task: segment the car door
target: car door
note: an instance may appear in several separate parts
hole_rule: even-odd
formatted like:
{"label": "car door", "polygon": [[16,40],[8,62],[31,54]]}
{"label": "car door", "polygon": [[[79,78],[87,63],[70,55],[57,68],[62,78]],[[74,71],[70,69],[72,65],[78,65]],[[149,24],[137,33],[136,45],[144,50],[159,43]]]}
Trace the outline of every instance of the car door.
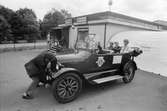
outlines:
{"label": "car door", "polygon": [[93,65],[92,70],[94,72],[110,70],[118,69],[120,67],[122,60],[122,56],[123,58],[122,54],[114,54],[109,53],[105,54],[95,54],[92,58],[92,67]]}
{"label": "car door", "polygon": [[89,68],[89,72],[96,72],[103,71],[107,70],[112,69],[112,59],[113,59],[111,55],[105,54],[92,54],[87,62],[89,64],[87,65]]}

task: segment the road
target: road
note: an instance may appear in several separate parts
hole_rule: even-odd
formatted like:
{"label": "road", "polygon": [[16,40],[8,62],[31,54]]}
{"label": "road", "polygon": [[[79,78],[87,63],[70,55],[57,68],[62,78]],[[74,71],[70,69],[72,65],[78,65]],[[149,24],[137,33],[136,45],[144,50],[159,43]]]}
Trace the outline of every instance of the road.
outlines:
{"label": "road", "polygon": [[36,91],[34,100],[23,100],[21,97],[22,93],[26,90],[31,81],[26,74],[24,68],[24,64],[43,50],[27,50],[25,51],[11,52],[1,53],[0,56],[0,111],[167,111],[167,78],[144,71],[138,70],[134,79],[130,84],[125,84],[121,81],[112,82],[94,86],[88,85],[85,87],[79,98],[72,102],[67,104],[60,104],[56,102],[52,95],[51,88],[38,88]]}

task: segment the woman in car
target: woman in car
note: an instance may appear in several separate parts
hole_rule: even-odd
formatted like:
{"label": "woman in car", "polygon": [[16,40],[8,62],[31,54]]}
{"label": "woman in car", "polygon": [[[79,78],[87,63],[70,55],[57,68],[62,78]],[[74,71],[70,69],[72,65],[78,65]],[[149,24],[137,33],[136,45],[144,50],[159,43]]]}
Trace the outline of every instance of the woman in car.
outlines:
{"label": "woman in car", "polygon": [[33,99],[33,92],[36,88],[40,81],[41,82],[46,81],[46,75],[47,71],[46,70],[49,63],[50,65],[50,67],[49,67],[51,71],[51,72],[55,72],[57,69],[56,70],[57,61],[56,56],[51,53],[46,52],[44,53],[43,53],[39,55],[33,59],[29,62],[25,64],[25,68],[27,72],[27,73],[32,80],[32,82],[26,91],[23,95],[22,98],[25,99]]}

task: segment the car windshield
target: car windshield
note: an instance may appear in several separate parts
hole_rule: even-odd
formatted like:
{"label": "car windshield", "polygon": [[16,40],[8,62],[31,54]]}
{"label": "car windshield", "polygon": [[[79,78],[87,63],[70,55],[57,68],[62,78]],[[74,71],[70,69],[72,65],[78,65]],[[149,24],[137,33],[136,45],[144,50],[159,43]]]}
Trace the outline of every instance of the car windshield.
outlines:
{"label": "car windshield", "polygon": [[80,38],[82,37],[79,37],[76,44],[76,48],[79,49],[97,49],[97,43],[95,39],[95,35],[93,34],[88,34],[90,35]]}

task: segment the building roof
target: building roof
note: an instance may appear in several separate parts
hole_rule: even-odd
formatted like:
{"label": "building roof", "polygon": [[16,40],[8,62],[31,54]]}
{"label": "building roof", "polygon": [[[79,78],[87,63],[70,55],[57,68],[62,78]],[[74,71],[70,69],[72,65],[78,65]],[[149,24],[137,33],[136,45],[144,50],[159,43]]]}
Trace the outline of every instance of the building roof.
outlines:
{"label": "building roof", "polygon": [[84,15],[71,18],[66,19],[65,24],[66,26],[70,26],[74,24],[75,25],[80,25],[93,24],[110,23],[123,25],[127,26],[134,27],[142,29],[150,30],[154,30],[158,31],[163,30],[167,30],[167,28],[163,25],[158,23],[145,20],[129,16],[113,12],[109,11],[105,11],[105,12],[94,13],[92,14]]}
{"label": "building roof", "polygon": [[156,23],[165,27],[167,27],[167,21],[161,20],[157,20],[153,22]]}
{"label": "building roof", "polygon": [[88,21],[99,20],[110,19],[114,19],[114,18],[127,20],[132,21],[140,22],[152,25],[159,25],[161,24],[157,24],[157,23],[145,20],[133,17],[121,14],[109,11],[104,11],[106,12],[102,12],[91,14],[85,15],[74,17],[74,20],[75,22],[78,17],[82,17],[86,16]]}

